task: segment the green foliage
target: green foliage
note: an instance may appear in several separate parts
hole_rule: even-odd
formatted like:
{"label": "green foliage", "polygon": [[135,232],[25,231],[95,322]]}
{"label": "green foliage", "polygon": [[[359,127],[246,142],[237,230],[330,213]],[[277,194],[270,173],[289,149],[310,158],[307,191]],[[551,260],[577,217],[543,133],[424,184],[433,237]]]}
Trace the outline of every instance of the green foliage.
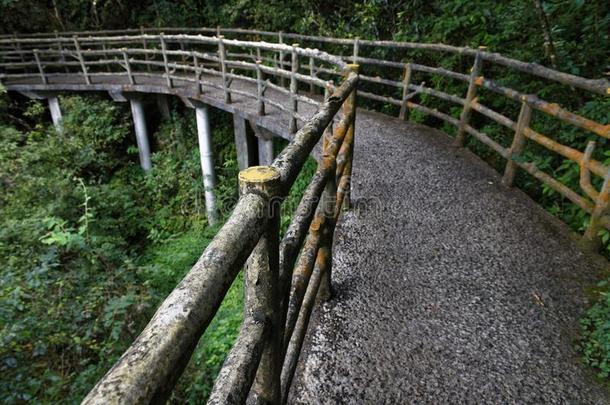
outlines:
{"label": "green foliage", "polygon": [[[153,155],[153,169],[145,175],[138,167],[136,155],[126,153],[133,145],[127,113],[114,103],[77,97],[61,99],[64,112],[63,131],[42,124],[44,110],[39,102],[27,104],[25,114],[36,123],[32,131],[23,133],[10,126],[0,126],[0,183],[4,192],[0,196],[0,259],[6,265],[0,277],[0,369],[3,375],[0,392],[5,404],[33,400],[42,403],[79,401],[125,350],[149,319],[155,309],[197,260],[220,226],[207,226],[194,117],[174,112],[170,120],[162,123],[154,136],[156,151]],[[240,275],[231,288],[216,317],[206,332],[172,398],[175,403],[198,403],[209,394],[215,377],[238,333],[243,303],[242,279]],[[229,215],[237,196],[237,167],[230,122],[225,115],[212,115],[217,174],[219,179],[218,196],[223,217]],[[288,198],[281,224],[286,227],[316,166],[310,159]]]}
{"label": "green foliage", "polygon": [[587,311],[581,320],[581,341],[578,347],[581,351],[583,356],[583,361],[588,365],[596,369],[599,378],[607,380],[610,376],[610,292],[609,288],[610,283],[610,279],[598,283],[599,291],[596,292],[599,297],[598,301]]}
{"label": "green foliage", "polygon": [[[0,126],[0,182],[3,192],[0,196],[0,258],[5,265],[0,276],[0,366],[3,376],[0,393],[5,403],[16,403],[34,399],[38,402],[77,402],[132,341],[152,314],[153,310],[195,262],[216,231],[206,223],[198,153],[192,115],[185,119],[177,114],[153,136],[160,148],[153,156],[154,167],[150,174],[143,174],[137,165],[137,156],[125,153],[133,144],[126,113],[115,103],[71,97],[61,99],[64,112],[63,131],[37,124],[32,131],[23,133],[11,127]],[[218,153],[225,161],[219,172],[223,176],[236,177],[234,151],[226,130],[218,131]],[[30,103],[26,111],[30,120],[38,120],[41,113],[40,103]],[[228,186],[222,192],[235,194]]]}

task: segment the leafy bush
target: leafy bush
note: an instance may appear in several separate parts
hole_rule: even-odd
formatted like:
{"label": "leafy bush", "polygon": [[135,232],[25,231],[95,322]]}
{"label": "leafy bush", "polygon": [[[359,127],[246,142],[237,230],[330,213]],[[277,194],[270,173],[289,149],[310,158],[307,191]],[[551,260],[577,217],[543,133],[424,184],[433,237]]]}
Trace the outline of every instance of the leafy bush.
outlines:
{"label": "leafy bush", "polygon": [[[194,116],[174,112],[170,120],[161,124],[154,136],[153,170],[145,174],[139,169],[136,154],[128,153],[134,144],[127,113],[120,104],[79,97],[68,97],[61,100],[64,116],[62,132],[42,124],[44,109],[39,102],[29,103],[25,114],[34,123],[33,130],[22,132],[10,126],[0,126],[0,183],[4,192],[0,196],[0,260],[6,264],[0,276],[0,368],[3,375],[0,392],[5,403],[16,403],[33,400],[42,403],[79,401],[120,356],[150,318],[154,310],[197,260],[220,226],[209,227],[206,220]],[[206,332],[172,398],[173,402],[197,403],[209,395],[214,379],[238,333],[243,303],[242,279],[240,275],[231,288],[216,317]],[[223,218],[230,213],[237,196],[237,169],[231,122],[222,114],[212,115],[218,184],[217,191]],[[310,159],[290,195],[286,206],[295,207],[316,166]],[[287,209],[282,220],[285,228],[289,222],[291,211]]]}
{"label": "leafy bush", "polygon": [[607,380],[610,375],[610,291],[608,287],[610,286],[610,278],[597,284],[600,289],[597,293],[599,297],[598,301],[589,309],[581,319],[581,340],[578,347],[582,353],[584,362],[597,370],[598,377]]}

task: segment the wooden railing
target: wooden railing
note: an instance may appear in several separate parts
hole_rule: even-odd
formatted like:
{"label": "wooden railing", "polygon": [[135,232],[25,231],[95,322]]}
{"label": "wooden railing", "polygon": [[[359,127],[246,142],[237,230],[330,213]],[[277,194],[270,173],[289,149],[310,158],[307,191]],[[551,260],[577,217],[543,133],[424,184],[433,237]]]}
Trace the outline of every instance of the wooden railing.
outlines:
{"label": "wooden railing", "polygon": [[[80,36],[0,41],[1,46],[11,45],[12,49],[1,51],[3,79],[46,85],[69,82],[87,86],[96,86],[109,80],[132,86],[145,84],[156,78],[150,91],[161,85],[187,96],[215,89],[223,92],[225,104],[231,103],[233,94],[256,100],[258,114],[263,116],[270,107],[281,111],[289,119],[286,125],[294,135],[292,141],[270,166],[255,166],[240,172],[240,198],[233,212],[195,265],[161,305],[147,326],[119,360],[84,399],[84,403],[132,403],[161,402],[168,398],[200,338],[214,316],[229,287],[245,264],[245,315],[240,332],[214,386],[209,403],[243,403],[249,394],[264,403],[285,403],[315,299],[327,300],[331,295],[332,244],[335,225],[343,207],[349,207],[358,68],[323,52],[291,46],[211,37],[160,34],[86,38]],[[302,199],[284,236],[280,240],[279,223],[282,199],[286,196],[310,153],[322,137],[322,150],[317,170]],[[341,86],[302,74],[296,69],[285,70],[263,63],[262,58],[278,59],[279,54],[290,55],[292,66],[298,66],[299,57],[308,57],[343,75]],[[298,93],[298,82],[322,88],[328,95],[312,98]],[[298,110],[303,102],[318,108],[312,117],[303,117]],[[265,96],[266,88],[272,88],[284,95],[288,103]],[[249,51],[258,58],[254,63],[234,55]],[[233,80],[251,85],[239,89],[232,85]],[[280,85],[282,79],[289,81],[289,90]],[[306,123],[298,130],[297,120]]]}
{"label": "wooden railing", "polygon": [[[610,96],[610,85],[606,79],[590,80],[510,58],[484,50],[433,44],[330,38],[239,29],[203,29],[145,28],[133,30],[44,34],[0,38],[0,78],[8,84],[32,82],[47,86],[77,75],[85,87],[120,78],[127,85],[136,85],[162,77],[165,88],[195,89],[193,95],[210,88],[222,91],[225,104],[232,102],[231,94],[256,100],[258,115],[265,115],[266,106],[286,112],[294,139],[270,167],[250,169],[239,174],[242,195],[232,215],[194,267],[161,306],[138,339],[84,400],[89,403],[158,401],[166,398],[231,284],[249,256],[246,274],[246,316],[239,336],[215,384],[210,403],[240,403],[250,393],[264,401],[285,403],[315,297],[330,297],[332,231],[342,206],[348,206],[353,148],[356,96],[375,102],[385,112],[394,105],[399,119],[407,120],[411,111],[419,111],[456,127],[456,146],[464,146],[468,135],[478,140],[506,160],[502,183],[511,187],[518,167],[567,198],[591,216],[584,240],[596,245],[601,227],[610,228],[610,218],[607,214],[610,189],[610,167],[593,158],[595,143],[591,141],[583,152],[532,129],[532,112],[536,110],[599,137],[603,146],[610,137],[610,125],[596,122],[533,95],[508,88],[483,75],[484,63],[507,68],[604,97]],[[326,130],[321,164],[301,202],[286,235],[280,240],[278,234],[279,201],[287,193],[307,156]],[[472,59],[470,72],[463,73],[403,60],[386,60],[362,56],[362,47],[454,54]],[[574,190],[522,157],[522,150],[529,140],[579,165],[581,190]],[[473,126],[473,111],[509,129],[513,134],[511,145],[506,147]],[[476,94],[482,88],[519,104],[521,110],[515,119],[482,104]],[[464,83],[467,87],[464,98],[413,80],[415,73]],[[459,106],[460,114],[456,116],[413,101],[422,94]],[[288,40],[323,45],[342,57],[314,49],[284,44]],[[312,117],[301,116],[298,105],[305,103],[318,108]],[[288,97],[289,103],[278,102],[264,93],[271,88]],[[391,91],[368,90],[368,83],[386,87]],[[377,75],[365,74],[368,68],[384,68]],[[234,80],[250,84],[252,88],[236,88]],[[343,77],[342,85],[335,87],[332,80]],[[339,121],[333,132],[330,127],[336,117]],[[336,113],[343,104],[343,113],[339,119]],[[298,131],[298,120],[306,124]]]}
{"label": "wooden railing", "polygon": [[[410,111],[417,111],[447,123],[457,128],[456,145],[463,146],[467,136],[472,136],[506,160],[502,184],[512,186],[517,168],[523,170],[579,207],[591,216],[583,239],[588,245],[597,246],[599,242],[598,234],[601,228],[610,229],[610,218],[607,214],[610,190],[609,167],[593,157],[596,143],[605,148],[610,137],[610,125],[597,122],[574,113],[554,103],[546,101],[533,94],[528,94],[503,86],[497,81],[483,75],[483,63],[489,63],[491,68],[499,66],[522,73],[534,78],[555,82],[603,97],[610,97],[610,82],[605,79],[588,79],[554,70],[537,64],[520,61],[487,51],[484,47],[477,49],[439,44],[333,38],[277,32],[216,27],[218,28],[146,28],[122,30],[35,34],[17,37],[5,36],[0,41],[2,49],[3,69],[23,69],[33,63],[20,65],[31,53],[32,48],[55,43],[58,51],[66,46],[65,35],[78,35],[88,48],[94,42],[104,47],[122,36],[142,41],[146,49],[147,35],[164,32],[183,47],[191,41],[187,35],[202,33],[247,38],[255,42],[266,40],[280,44],[290,41],[298,41],[311,47],[320,46],[339,54],[342,60],[360,65],[360,97],[378,104],[372,106],[387,112],[386,106],[396,106],[400,119],[408,119]],[[275,54],[228,52],[226,56],[242,58],[241,66],[253,68],[258,60],[262,73],[276,73],[281,77],[275,88],[290,91],[284,87],[294,71],[298,81],[309,83],[311,94],[318,87],[328,86],[328,82],[341,73],[310,55],[299,53],[294,70],[290,51],[277,49]],[[576,191],[523,157],[524,146],[528,140],[578,165],[580,173],[579,187]],[[532,111],[535,110],[599,137],[582,150],[560,143],[556,138],[532,129]],[[408,53],[399,60],[389,60],[360,56],[365,48],[375,51],[399,50],[414,54],[418,52],[451,54],[474,59],[468,73],[455,72],[441,67],[416,63]],[[505,146],[485,133],[475,128],[471,119],[473,111],[513,132],[512,142]],[[510,119],[512,111],[498,112],[481,103],[476,93],[484,89],[520,105],[520,114]],[[415,74],[424,75],[463,83],[468,86],[464,98],[412,80]],[[413,101],[416,95],[424,95],[456,105],[462,110],[458,116]],[[102,40],[87,39],[86,35],[110,35]],[[304,102],[312,102],[308,97],[300,94],[294,97]],[[367,85],[375,84],[385,88],[365,89]],[[179,68],[175,63],[170,63],[165,70]],[[225,69],[224,78],[229,81],[232,76]],[[180,56],[180,51],[171,51],[171,55]],[[365,75],[370,68],[376,75]],[[7,70],[7,78],[16,76]],[[391,96],[396,91],[400,92],[400,97]],[[122,65],[128,65],[123,58]]]}

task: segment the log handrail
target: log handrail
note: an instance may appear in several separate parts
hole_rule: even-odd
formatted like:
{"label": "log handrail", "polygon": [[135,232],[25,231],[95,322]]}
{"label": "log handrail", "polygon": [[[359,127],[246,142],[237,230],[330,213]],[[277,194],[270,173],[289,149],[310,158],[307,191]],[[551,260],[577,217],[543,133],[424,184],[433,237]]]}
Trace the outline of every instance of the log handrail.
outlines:
{"label": "log handrail", "polygon": [[[610,83],[605,79],[587,79],[480,49],[436,44],[332,38],[242,29],[208,28],[144,28],[136,29],[0,36],[0,80],[8,85],[25,78],[45,87],[62,77],[77,77],[87,85],[109,77],[124,77],[126,85],[136,85],[145,77],[161,78],[171,90],[178,82],[194,84],[197,95],[209,88],[223,91],[225,104],[232,103],[231,94],[256,100],[258,116],[264,116],[270,106],[288,115],[286,126],[295,138],[270,166],[240,173],[241,196],[235,210],[193,268],[159,308],[145,330],[85,399],[86,403],[162,401],[167,398],[203,331],[211,320],[233,280],[249,256],[246,274],[246,314],[239,336],[214,386],[209,403],[241,403],[249,394],[271,403],[285,403],[315,297],[329,298],[333,231],[342,206],[349,207],[357,90],[357,96],[397,108],[400,119],[407,119],[411,110],[435,117],[457,128],[460,142],[470,135],[507,160],[502,184],[511,187],[518,167],[568,199],[592,216],[583,239],[592,245],[599,243],[599,229],[609,228],[610,167],[592,157],[594,145],[581,152],[531,128],[532,109],[609,140],[610,126],[581,116],[556,104],[502,85],[482,73],[483,62],[499,65],[586,91],[598,96],[610,96]],[[310,152],[322,137],[324,146],[318,168],[282,241],[278,235],[278,202],[286,195]],[[394,61],[362,56],[362,47],[448,52],[473,58],[472,70],[466,73],[420,64],[416,60]],[[527,140],[578,164],[581,190],[573,190],[520,155]],[[512,143],[508,148],[474,127],[470,115],[475,111],[514,132]],[[476,90],[485,89],[519,104],[522,110],[516,120],[481,103]],[[414,80],[413,72],[468,83],[468,92],[463,98]],[[294,44],[286,45],[286,40],[354,47],[342,56]],[[460,107],[460,116],[413,101],[422,94]],[[281,103],[264,94],[268,88],[283,94],[291,102]],[[365,66],[384,67],[382,76],[361,74]],[[301,103],[317,107],[315,115],[306,117],[298,110]],[[388,86],[399,99],[365,85]],[[251,85],[253,91],[238,89],[232,83],[240,80]],[[333,85],[337,76],[342,77],[340,86]],[[299,82],[309,89],[306,95]],[[342,118],[337,114],[343,105]],[[593,186],[602,183],[599,191]]]}

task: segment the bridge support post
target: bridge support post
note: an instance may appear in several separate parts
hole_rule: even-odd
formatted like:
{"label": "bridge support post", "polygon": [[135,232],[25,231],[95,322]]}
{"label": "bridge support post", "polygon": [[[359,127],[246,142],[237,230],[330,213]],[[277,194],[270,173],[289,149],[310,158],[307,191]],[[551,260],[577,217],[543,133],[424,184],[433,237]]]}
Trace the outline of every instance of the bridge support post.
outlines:
{"label": "bridge support post", "polygon": [[269,325],[261,358],[254,382],[251,389],[256,403],[273,404],[279,404],[281,397],[280,379],[282,364],[284,328],[281,321],[281,307],[279,285],[279,235],[281,202],[278,198],[280,194],[280,174],[278,170],[269,166],[255,166],[239,172],[240,190],[242,194],[251,192],[264,196],[268,202],[267,210],[268,220],[265,230],[247,262],[245,282],[246,301],[245,306],[245,319],[257,318]]}
{"label": "bridge support post", "polygon": [[253,136],[248,133],[246,122],[246,119],[234,113],[233,116],[235,145],[236,145],[237,159],[239,169],[243,170],[255,164],[256,158],[255,154],[250,151],[253,149],[252,140]]}
{"label": "bridge support post", "polygon": [[481,72],[482,64],[482,57],[481,53],[486,47],[480,46],[476,54],[475,59],[470,75],[469,84],[462,112],[460,116],[460,120],[458,128],[458,132],[455,139],[455,145],[459,147],[463,147],[465,143],[466,131],[466,127],[468,126],[472,110],[471,105],[476,96],[477,90],[477,80]]}
{"label": "bridge support post", "polygon": [[201,165],[203,177],[205,200],[207,217],[210,224],[215,224],[218,219],[218,215],[216,207],[216,200],[214,192],[215,180],[212,146],[212,138],[209,120],[208,109],[206,105],[202,104],[198,104],[196,108],[196,117]]}
{"label": "bridge support post", "polygon": [[146,124],[144,108],[142,100],[137,97],[129,99],[133,118],[139,156],[140,164],[143,170],[148,171],[152,168],[148,135]]}
{"label": "bridge support post", "polygon": [[157,106],[160,112],[163,119],[169,119],[170,117],[170,109],[169,107],[168,96],[164,94],[157,94],[156,98]]}
{"label": "bridge support post", "polygon": [[270,132],[256,125],[256,123],[252,121],[249,121],[250,126],[253,131],[255,135],[257,140],[258,162],[259,165],[271,165],[274,159],[273,134]]}
{"label": "bridge support post", "polygon": [[48,97],[48,102],[49,108],[51,115],[53,124],[57,130],[61,130],[61,125],[62,115],[60,107],[58,96]]}
{"label": "bridge support post", "polygon": [[266,138],[262,137],[258,137],[258,152],[259,164],[264,165],[269,165],[274,161],[273,138]]}

